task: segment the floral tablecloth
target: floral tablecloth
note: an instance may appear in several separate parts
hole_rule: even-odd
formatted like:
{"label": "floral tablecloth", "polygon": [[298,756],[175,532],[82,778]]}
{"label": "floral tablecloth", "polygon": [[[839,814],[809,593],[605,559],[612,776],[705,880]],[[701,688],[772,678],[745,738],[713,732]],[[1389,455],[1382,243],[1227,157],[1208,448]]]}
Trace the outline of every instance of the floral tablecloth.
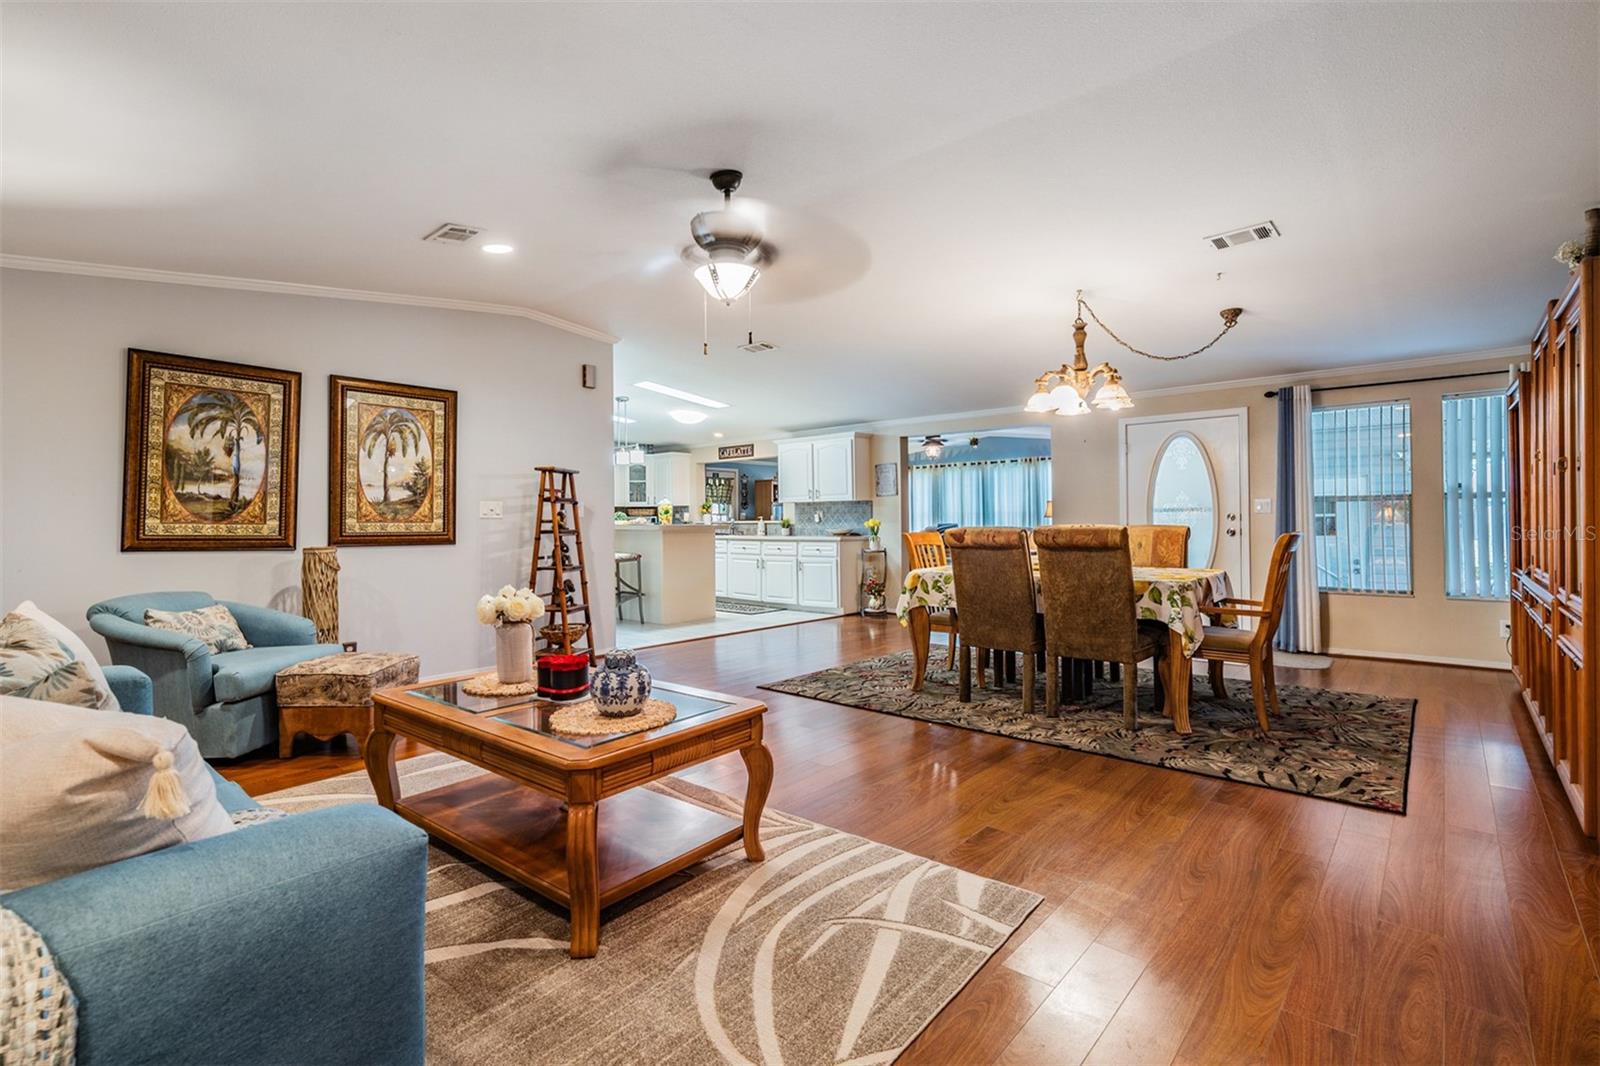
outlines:
{"label": "floral tablecloth", "polygon": [[[1136,610],[1138,619],[1158,621],[1183,634],[1185,655],[1192,656],[1200,645],[1206,620],[1201,605],[1231,596],[1231,585],[1226,570],[1207,568],[1167,568],[1133,567],[1132,576],[1137,595]],[[897,606],[897,617],[904,626],[911,609],[918,606],[937,611],[957,609],[952,567],[944,566],[911,570],[907,575]]]}

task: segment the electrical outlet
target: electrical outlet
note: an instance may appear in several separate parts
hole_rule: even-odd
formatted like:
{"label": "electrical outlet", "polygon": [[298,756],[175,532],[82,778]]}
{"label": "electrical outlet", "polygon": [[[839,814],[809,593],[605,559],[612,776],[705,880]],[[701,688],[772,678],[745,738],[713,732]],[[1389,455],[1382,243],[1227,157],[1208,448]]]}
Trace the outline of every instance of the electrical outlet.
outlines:
{"label": "electrical outlet", "polygon": [[1509,619],[1500,620],[1499,626],[1500,634],[1501,639],[1508,639],[1511,634],[1511,623]]}
{"label": "electrical outlet", "polygon": [[821,512],[814,512],[813,517],[813,522],[819,524],[823,521],[823,516]]}
{"label": "electrical outlet", "polygon": [[1273,507],[1273,502],[1271,498],[1257,498],[1253,500],[1253,513],[1260,514],[1267,514],[1272,513]]}
{"label": "electrical outlet", "polygon": [[485,519],[503,519],[503,501],[497,500],[482,500],[479,507],[479,517]]}

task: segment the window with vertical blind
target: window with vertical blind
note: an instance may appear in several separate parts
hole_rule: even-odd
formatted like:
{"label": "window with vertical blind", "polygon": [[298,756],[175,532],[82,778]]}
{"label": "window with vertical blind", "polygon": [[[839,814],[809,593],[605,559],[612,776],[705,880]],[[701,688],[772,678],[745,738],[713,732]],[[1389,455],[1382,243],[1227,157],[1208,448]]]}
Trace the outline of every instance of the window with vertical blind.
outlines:
{"label": "window with vertical blind", "polygon": [[1406,400],[1317,408],[1311,414],[1311,445],[1314,528],[1312,532],[1318,585],[1322,590],[1387,594],[1409,594],[1412,590],[1411,510],[1412,468],[1410,403]]}
{"label": "window with vertical blind", "polygon": [[1508,597],[1507,417],[1504,394],[1493,392],[1444,396],[1442,400],[1445,563],[1445,590],[1448,597],[1502,599]]}

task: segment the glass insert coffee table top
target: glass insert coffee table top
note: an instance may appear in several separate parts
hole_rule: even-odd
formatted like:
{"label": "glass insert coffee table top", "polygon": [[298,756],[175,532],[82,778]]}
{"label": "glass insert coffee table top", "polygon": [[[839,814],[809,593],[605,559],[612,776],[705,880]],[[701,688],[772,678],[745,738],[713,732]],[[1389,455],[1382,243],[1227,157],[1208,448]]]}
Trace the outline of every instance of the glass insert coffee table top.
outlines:
{"label": "glass insert coffee table top", "polygon": [[[528,696],[475,696],[462,691],[459,683],[451,681],[409,689],[406,694],[426,699],[475,714],[490,714],[493,720],[517,727],[579,747],[588,748],[632,734],[624,732],[600,736],[569,736],[550,729],[550,718],[567,704],[546,701]],[[674,723],[701,716],[731,706],[731,702],[679,691],[667,685],[656,684],[651,697],[671,703],[678,709]],[[626,718],[620,722],[626,728]]]}

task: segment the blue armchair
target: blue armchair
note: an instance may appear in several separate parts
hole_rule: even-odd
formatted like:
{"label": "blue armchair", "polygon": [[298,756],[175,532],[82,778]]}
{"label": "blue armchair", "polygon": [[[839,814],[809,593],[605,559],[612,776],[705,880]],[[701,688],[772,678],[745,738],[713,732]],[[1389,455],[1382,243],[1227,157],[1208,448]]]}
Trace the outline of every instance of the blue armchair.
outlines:
{"label": "blue armchair", "polygon": [[[6,894],[4,903],[42,934],[78,998],[77,1062],[83,1064],[423,1063],[425,1030],[423,969],[427,850],[425,833],[375,805],[348,805],[299,814],[152,853]],[[111,667],[107,680],[127,712],[148,704],[151,680],[126,667]],[[222,804],[231,811],[258,807],[237,785],[214,775]]]}
{"label": "blue armchair", "polygon": [[[91,628],[106,640],[114,664],[132,666],[150,677],[156,714],[183,723],[195,738],[203,757],[233,758],[274,742],[277,734],[275,679],[277,672],[295,663],[341,651],[340,645],[316,643],[314,623],[302,617],[248,604],[216,600],[204,592],[178,591],[123,596],[96,603],[86,611]],[[230,609],[252,648],[214,655],[202,641],[176,632],[154,629],[144,624],[145,610],[190,611],[220,602]]]}

